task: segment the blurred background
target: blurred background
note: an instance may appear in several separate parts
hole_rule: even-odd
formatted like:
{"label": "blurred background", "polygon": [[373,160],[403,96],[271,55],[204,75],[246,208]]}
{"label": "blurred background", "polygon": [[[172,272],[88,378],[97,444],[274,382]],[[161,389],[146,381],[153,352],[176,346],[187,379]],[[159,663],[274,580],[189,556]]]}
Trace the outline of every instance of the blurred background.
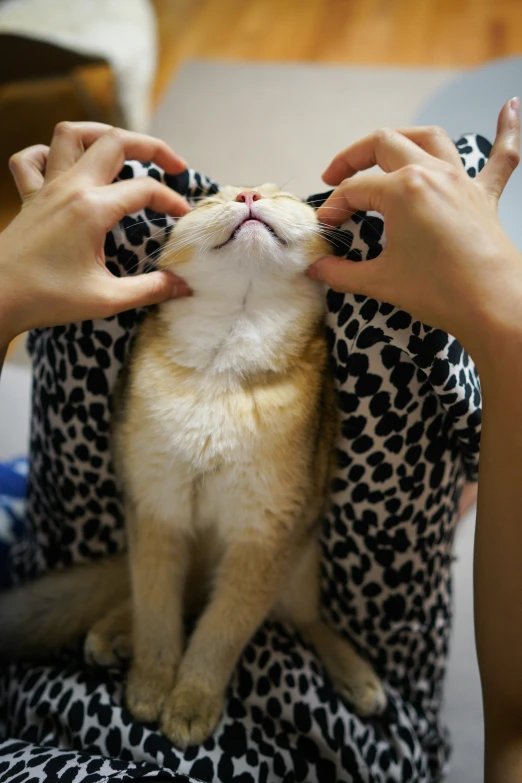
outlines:
{"label": "blurred background", "polygon": [[18,209],[18,200],[7,169],[8,156],[27,145],[50,140],[54,125],[61,120],[93,119],[145,130],[161,97],[186,60],[263,61],[392,66],[470,67],[520,52],[522,48],[522,2],[518,0],[81,0],[0,0],[0,230]]}

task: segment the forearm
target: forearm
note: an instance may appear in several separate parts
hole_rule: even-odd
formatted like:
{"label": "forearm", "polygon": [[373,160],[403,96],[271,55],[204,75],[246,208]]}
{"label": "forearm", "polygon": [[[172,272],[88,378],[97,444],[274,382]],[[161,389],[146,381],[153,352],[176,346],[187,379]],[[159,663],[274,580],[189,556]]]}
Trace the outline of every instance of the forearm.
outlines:
{"label": "forearm", "polygon": [[17,333],[12,331],[14,328],[11,322],[13,320],[8,313],[5,298],[2,302],[0,293],[0,376],[2,371],[4,361],[11,341]]}
{"label": "forearm", "polygon": [[475,632],[483,692],[485,723],[485,783],[518,783],[522,778],[522,361],[522,327],[519,334],[499,335],[493,360],[480,370],[483,393],[483,423],[477,523],[474,560]]}

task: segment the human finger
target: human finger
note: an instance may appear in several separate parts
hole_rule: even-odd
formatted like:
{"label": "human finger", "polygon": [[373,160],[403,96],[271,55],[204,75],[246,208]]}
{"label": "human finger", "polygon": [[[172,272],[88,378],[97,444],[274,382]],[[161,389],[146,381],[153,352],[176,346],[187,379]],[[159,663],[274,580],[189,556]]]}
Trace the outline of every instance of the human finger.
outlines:
{"label": "human finger", "polygon": [[49,151],[49,147],[45,145],[34,145],[14,154],[9,160],[9,167],[22,201],[30,197],[40,190],[45,181],[44,178]]}
{"label": "human finger", "polygon": [[164,141],[149,136],[120,129],[112,128],[93,142],[89,147],[76,166],[76,170],[86,173],[98,184],[105,184],[113,181],[123,167],[125,160],[132,159],[144,161],[151,161],[169,173],[177,174],[187,169],[187,163],[180,156],[176,155]]}
{"label": "human finger", "polygon": [[387,261],[383,258],[385,250],[378,258],[362,262],[357,262],[334,256],[325,256],[314,263],[307,271],[307,275],[315,280],[323,282],[336,291],[365,295],[379,298],[379,282],[383,272],[383,264]]}
{"label": "human finger", "polygon": [[325,202],[318,210],[318,218],[321,223],[331,226],[339,226],[344,222],[354,213],[360,210],[375,210],[383,213],[385,210],[384,205],[387,192],[390,186],[389,175],[385,176],[377,174],[373,174],[358,178],[345,180],[333,191]]}
{"label": "human finger", "polygon": [[322,179],[328,184],[337,185],[345,179],[351,177],[359,171],[367,169],[377,165],[385,172],[394,171],[409,164],[426,162],[429,157],[427,153],[416,144],[398,131],[384,128],[377,131],[356,142],[334,157],[332,161],[322,175]]}
{"label": "human finger", "polygon": [[454,142],[444,128],[437,126],[415,126],[417,127],[400,128],[396,130],[433,157],[437,158],[451,164],[461,167],[461,163],[460,156]]}
{"label": "human finger", "polygon": [[192,292],[189,286],[181,278],[163,270],[140,275],[118,278],[114,277],[104,278],[99,298],[100,306],[100,317],[107,317],[126,310],[158,304],[168,299],[188,297]]}
{"label": "human finger", "polygon": [[104,227],[108,229],[125,216],[147,207],[157,212],[179,217],[187,213],[191,208],[185,199],[175,191],[161,184],[151,177],[145,176],[122,181],[94,189],[91,196],[95,206],[99,208],[100,218],[104,223]]}
{"label": "human finger", "polygon": [[476,179],[497,201],[520,160],[520,99],[516,97],[505,103],[499,114],[496,138],[488,161]]}
{"label": "human finger", "polygon": [[103,123],[89,122],[75,122],[63,121],[56,125],[51,142],[46,173],[46,180],[51,181],[61,174],[71,169],[84,153],[85,149],[101,136],[111,130],[112,126]]}

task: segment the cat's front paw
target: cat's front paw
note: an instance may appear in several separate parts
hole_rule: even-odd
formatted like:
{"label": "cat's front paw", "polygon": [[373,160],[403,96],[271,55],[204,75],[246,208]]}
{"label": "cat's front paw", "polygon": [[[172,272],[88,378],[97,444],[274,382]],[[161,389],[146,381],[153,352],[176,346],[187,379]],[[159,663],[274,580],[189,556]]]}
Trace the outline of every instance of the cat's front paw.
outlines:
{"label": "cat's front paw", "polygon": [[132,666],[127,681],[125,698],[128,709],[137,721],[146,723],[158,721],[166,698],[172,690],[175,677],[175,671],[166,671],[153,666],[146,668]]}
{"label": "cat's front paw", "polygon": [[223,696],[210,692],[201,685],[186,683],[176,688],[167,699],[164,705],[160,724],[162,732],[180,749],[184,749],[190,745],[202,744],[213,732],[220,718],[223,707]]}

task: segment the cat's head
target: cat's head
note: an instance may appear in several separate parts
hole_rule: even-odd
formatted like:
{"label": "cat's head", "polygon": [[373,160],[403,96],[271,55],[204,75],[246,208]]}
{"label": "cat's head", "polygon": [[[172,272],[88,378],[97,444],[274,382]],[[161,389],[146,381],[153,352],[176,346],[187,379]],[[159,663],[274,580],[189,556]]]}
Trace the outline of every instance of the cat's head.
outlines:
{"label": "cat's head", "polygon": [[236,269],[249,269],[252,274],[258,272],[288,276],[301,275],[315,260],[329,252],[330,247],[323,235],[314,208],[272,184],[265,184],[255,188],[225,187],[214,195],[202,199],[194,209],[178,220],[162,255],[160,267],[174,269],[183,277],[183,268],[197,261],[199,266],[203,263],[207,270],[232,271]]}

